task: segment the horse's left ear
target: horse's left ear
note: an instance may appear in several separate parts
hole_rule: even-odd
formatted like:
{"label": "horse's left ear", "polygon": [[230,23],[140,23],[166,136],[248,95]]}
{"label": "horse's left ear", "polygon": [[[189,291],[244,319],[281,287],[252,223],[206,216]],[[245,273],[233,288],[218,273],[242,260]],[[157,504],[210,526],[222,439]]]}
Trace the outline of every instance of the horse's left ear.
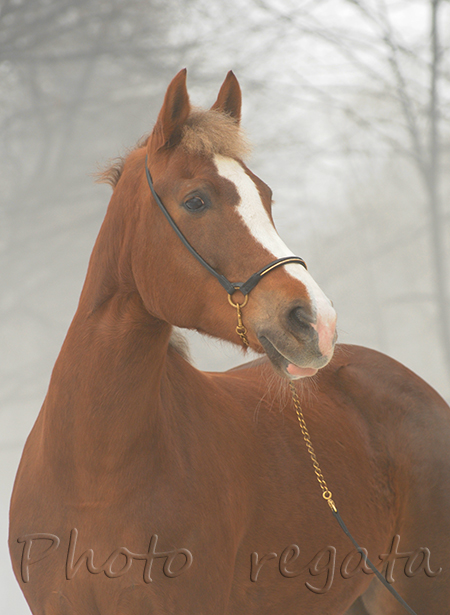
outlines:
{"label": "horse's left ear", "polygon": [[183,68],[174,78],[169,85],[165,97],[163,105],[160,112],[149,142],[149,147],[154,150],[160,149],[162,147],[170,147],[177,144],[180,140],[183,126],[189,115],[191,110],[189,98],[186,85],[186,77],[187,71]]}
{"label": "horse's left ear", "polygon": [[216,101],[211,108],[217,110],[224,112],[233,118],[239,123],[241,118],[241,100],[242,102],[241,90],[237,79],[232,71],[229,71],[224,82],[221,87]]}

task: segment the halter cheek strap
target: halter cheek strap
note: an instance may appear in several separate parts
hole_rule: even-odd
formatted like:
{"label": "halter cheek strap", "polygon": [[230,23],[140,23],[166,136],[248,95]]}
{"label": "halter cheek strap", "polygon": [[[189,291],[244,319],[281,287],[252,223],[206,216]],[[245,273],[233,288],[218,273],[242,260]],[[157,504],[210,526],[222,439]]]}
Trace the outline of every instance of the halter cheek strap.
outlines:
{"label": "halter cheek strap", "polygon": [[[155,191],[151,175],[148,168],[148,158],[146,155],[145,167],[146,175],[149,187],[154,198],[158,206],[177,235],[188,250],[218,281],[227,292],[230,304],[237,309],[238,323],[236,330],[242,341],[245,346],[249,346],[246,329],[242,322],[242,317],[241,310],[247,303],[249,294],[266,274],[278,267],[286,264],[293,263],[300,264],[306,269],[306,264],[304,260],[297,256],[289,256],[280,258],[273,261],[252,275],[246,282],[231,283],[224,275],[220,274],[204,260],[202,256],[193,248],[176,224],[157,193]],[[244,303],[240,304],[233,302],[231,297],[238,289],[245,297]]]}

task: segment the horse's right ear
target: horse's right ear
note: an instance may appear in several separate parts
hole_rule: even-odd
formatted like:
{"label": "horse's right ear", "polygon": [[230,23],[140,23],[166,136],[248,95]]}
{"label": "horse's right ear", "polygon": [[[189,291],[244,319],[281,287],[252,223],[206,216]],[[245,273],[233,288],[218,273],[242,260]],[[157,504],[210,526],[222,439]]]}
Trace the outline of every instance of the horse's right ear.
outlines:
{"label": "horse's right ear", "polygon": [[190,104],[186,84],[186,77],[187,71],[183,68],[174,78],[169,85],[165,97],[163,105],[161,109],[150,139],[148,145],[150,150],[155,151],[163,147],[170,147],[176,145],[180,140],[183,126],[190,112]]}

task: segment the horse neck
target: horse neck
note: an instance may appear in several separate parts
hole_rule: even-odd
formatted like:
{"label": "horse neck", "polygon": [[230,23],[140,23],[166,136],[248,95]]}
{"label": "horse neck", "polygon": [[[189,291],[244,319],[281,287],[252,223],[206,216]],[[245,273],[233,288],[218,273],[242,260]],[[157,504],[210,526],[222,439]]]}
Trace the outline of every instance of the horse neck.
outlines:
{"label": "horse neck", "polygon": [[99,475],[106,470],[114,473],[123,461],[146,447],[164,448],[170,438],[170,411],[173,405],[172,385],[167,373],[175,367],[180,377],[185,363],[169,346],[171,326],[148,313],[133,281],[126,239],[132,232],[133,214],[125,221],[116,197],[112,200],[93,251],[79,305],[54,369],[47,397],[43,407],[44,447],[53,460],[75,468],[79,471],[97,468]]}

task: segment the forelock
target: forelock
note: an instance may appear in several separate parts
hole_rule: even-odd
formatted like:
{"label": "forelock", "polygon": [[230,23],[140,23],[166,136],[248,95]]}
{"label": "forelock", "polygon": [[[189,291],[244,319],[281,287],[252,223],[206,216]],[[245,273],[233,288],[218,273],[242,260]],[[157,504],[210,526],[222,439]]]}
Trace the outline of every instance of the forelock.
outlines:
{"label": "forelock", "polygon": [[221,155],[244,160],[248,157],[251,151],[251,146],[244,132],[234,118],[217,110],[210,110],[194,109],[189,116],[184,125],[180,145],[187,153],[202,154],[208,156]]}

